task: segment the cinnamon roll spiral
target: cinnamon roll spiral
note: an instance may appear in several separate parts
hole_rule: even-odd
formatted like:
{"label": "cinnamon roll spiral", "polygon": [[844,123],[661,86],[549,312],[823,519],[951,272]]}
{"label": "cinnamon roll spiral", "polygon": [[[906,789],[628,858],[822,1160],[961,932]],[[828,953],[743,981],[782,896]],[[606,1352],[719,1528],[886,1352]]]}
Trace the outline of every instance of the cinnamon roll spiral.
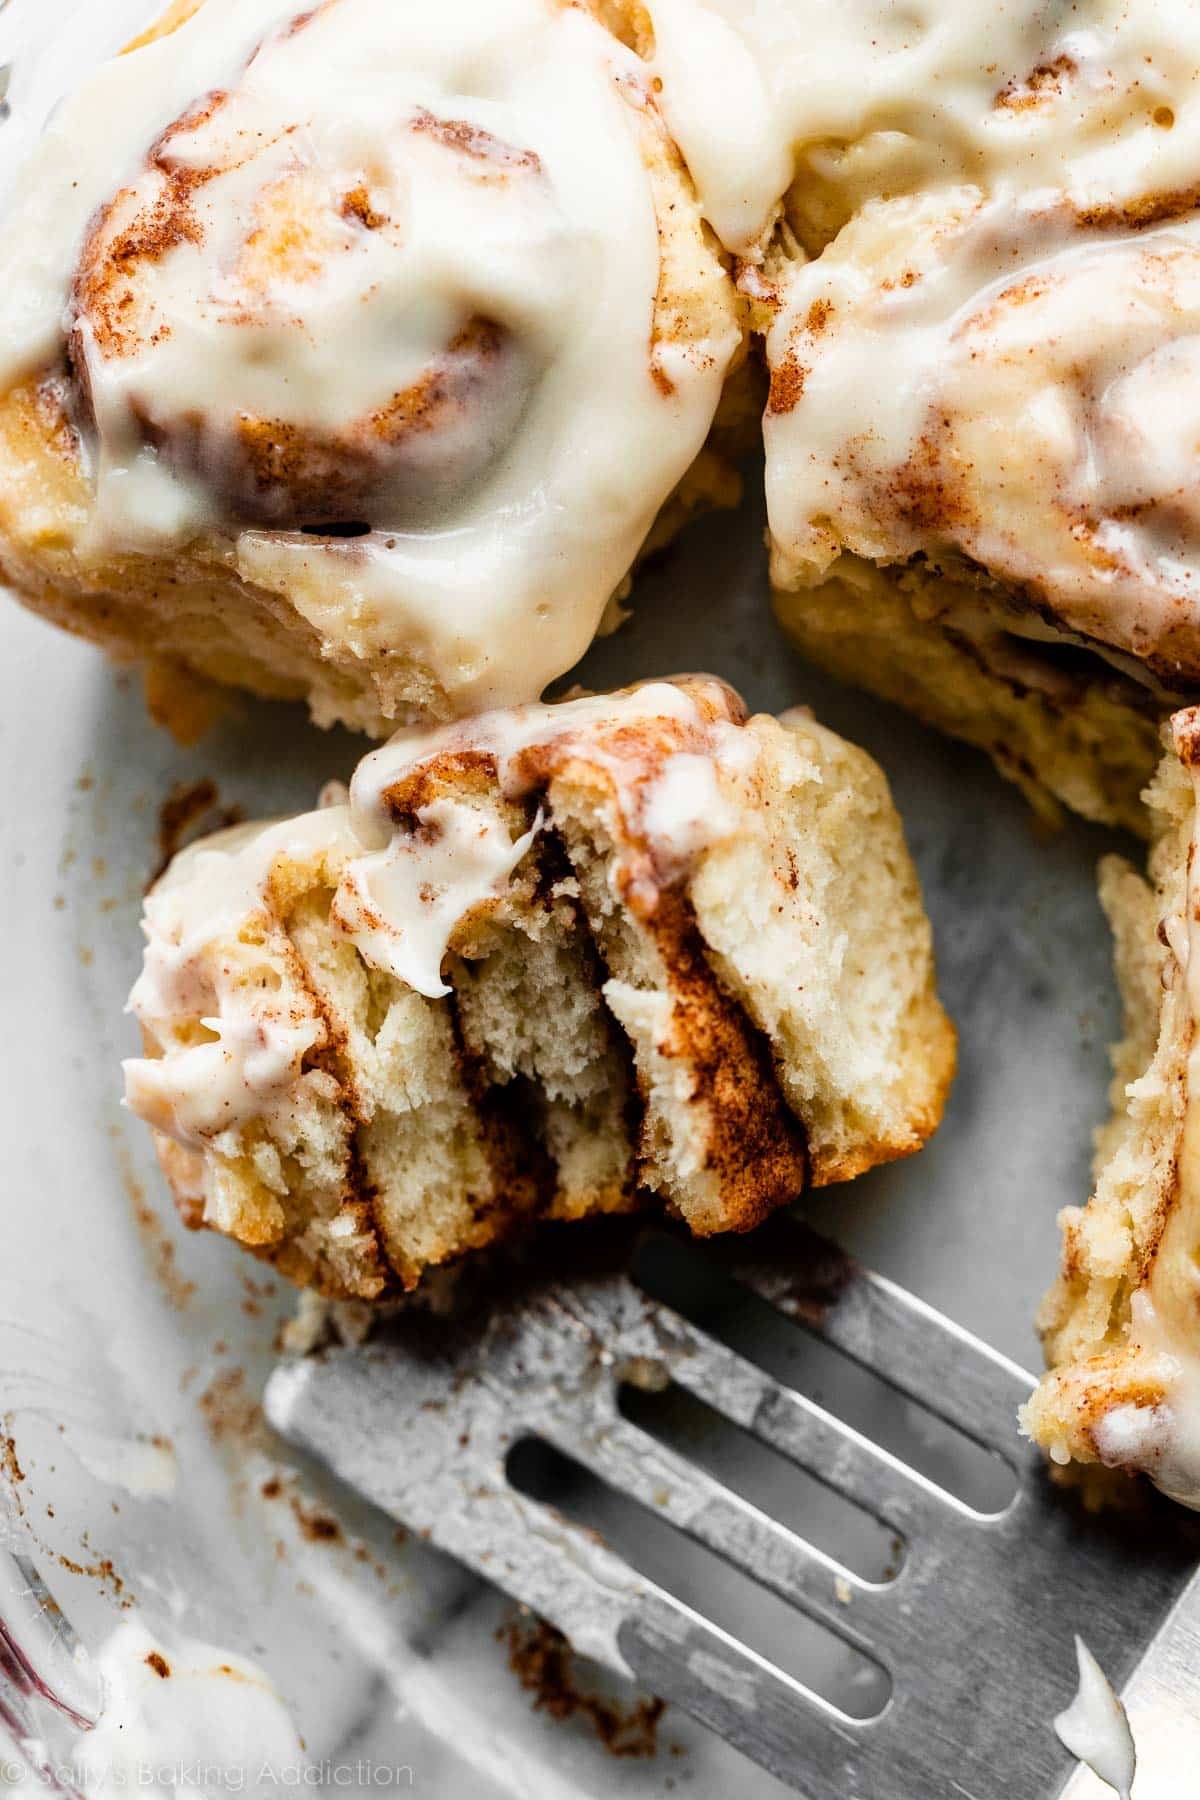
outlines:
{"label": "cinnamon roll spiral", "polygon": [[[705,238],[691,191],[636,57],[580,8],[560,0],[451,0],[435,9],[327,0],[302,13],[276,0],[207,0],[171,32],[100,71],[55,123],[26,176],[5,249],[16,279],[0,308],[0,461],[46,431],[46,410],[74,439],[41,481],[64,489],[52,562],[13,515],[0,514],[0,557],[11,580],[121,650],[142,652],[152,627],[161,649],[220,677],[308,690],[318,714],[378,727],[387,717],[530,699],[583,652],[662,506],[701,450],[741,337],[732,282]],[[178,602],[152,615],[141,579]]]}
{"label": "cinnamon roll spiral", "polygon": [[[283,528],[318,528],[341,522],[403,522],[476,481],[512,438],[523,409],[557,350],[558,302],[572,277],[570,230],[539,157],[465,121],[384,100],[377,119],[347,130],[344,93],[318,90],[297,151],[294,95],[311,68],[299,45],[318,25],[314,13],[259,49],[237,89],[211,94],[159,136],[137,177],[101,208],[85,244],[72,294],[68,355],[102,453],[99,508],[119,508],[109,488],[127,479],[146,447],[178,481],[182,505]],[[374,85],[366,67],[354,71],[358,89]]]}
{"label": "cinnamon roll spiral", "polygon": [[768,344],[774,385],[766,422],[769,496],[777,581],[787,589],[818,581],[845,551],[877,563],[931,565],[970,586],[977,605],[994,608],[1019,638],[1081,644],[1160,697],[1200,684],[1200,508],[1195,471],[1200,399],[1200,215],[1163,206],[1080,211],[1065,199],[984,200],[974,189],[866,209],[820,260],[793,272]]}

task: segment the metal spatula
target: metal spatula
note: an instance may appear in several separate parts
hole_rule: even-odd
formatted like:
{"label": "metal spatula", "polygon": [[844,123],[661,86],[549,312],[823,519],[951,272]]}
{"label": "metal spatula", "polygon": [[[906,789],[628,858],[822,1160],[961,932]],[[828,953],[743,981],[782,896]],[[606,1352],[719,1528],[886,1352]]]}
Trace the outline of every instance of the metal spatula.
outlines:
{"label": "metal spatula", "polygon": [[[1196,1539],[1175,1511],[1152,1502],[1124,1527],[1093,1517],[1047,1481],[1039,1453],[1019,1438],[1015,1416],[1033,1377],[890,1283],[856,1267],[832,1246],[791,1224],[710,1256],[697,1286],[695,1249],[644,1239],[630,1267],[539,1286],[535,1279],[468,1329],[404,1320],[382,1341],[280,1365],[268,1385],[267,1412],[275,1427],[392,1515],[558,1626],[577,1650],[687,1710],[791,1787],[818,1800],[1030,1799],[1059,1792],[1073,1766],[1049,1727],[1074,1692],[1073,1632],[1080,1631],[1117,1685],[1128,1681],[1141,1762],[1136,1800],[1181,1795],[1184,1769],[1200,1770],[1200,1592],[1187,1590],[1172,1620],[1166,1618],[1195,1558]],[[531,1439],[640,1509],[646,1536],[676,1527],[682,1568],[690,1545],[703,1545],[756,1584],[764,1606],[786,1602],[804,1644],[815,1627],[866,1672],[866,1708],[822,1697],[806,1677],[708,1617],[705,1592],[683,1601],[670,1569],[653,1579],[635,1566],[641,1531],[625,1556],[517,1478]],[[805,1522],[775,1518],[704,1465],[629,1418],[619,1395],[671,1388],[771,1448],[806,1491],[836,1494],[895,1536],[898,1565],[869,1580],[805,1535]],[[797,1344],[818,1344],[877,1389],[871,1435],[816,1399],[805,1374],[781,1381],[738,1350],[738,1306],[766,1304]],[[897,1426],[925,1420],[933,1437],[949,1432],[1005,1477],[1007,1500],[966,1504],[943,1486],[938,1446],[909,1433],[913,1455],[896,1454]],[[1108,1792],[1084,1774],[1070,1792]],[[1142,1720],[1148,1705],[1157,1717],[1150,1743]]]}

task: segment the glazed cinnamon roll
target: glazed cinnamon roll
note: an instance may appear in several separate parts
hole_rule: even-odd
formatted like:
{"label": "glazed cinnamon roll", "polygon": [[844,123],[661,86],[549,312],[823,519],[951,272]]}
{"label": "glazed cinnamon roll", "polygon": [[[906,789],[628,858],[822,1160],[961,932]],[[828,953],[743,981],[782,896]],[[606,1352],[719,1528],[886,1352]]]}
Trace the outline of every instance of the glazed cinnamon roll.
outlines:
{"label": "glazed cinnamon roll", "polygon": [[582,9],[563,0],[450,0],[435,8],[328,0],[303,11],[275,0],[208,0],[175,9],[151,40],[102,69],[58,116],[27,171],[4,238],[5,288],[0,298],[0,570],[29,602],[124,657],[158,657],[267,693],[307,696],[317,717],[381,731],[389,720],[530,700],[583,653],[660,512],[730,497],[732,475],[703,447],[742,340],[734,286],[702,227],[692,190],[636,56]]}
{"label": "glazed cinnamon roll", "polygon": [[361,764],[345,803],[273,826],[239,828],[184,851],[147,899],[145,967],[132,995],[146,1054],[126,1067],[128,1105],[154,1128],[161,1160],[186,1222],[220,1231],[326,1293],[374,1300],[417,1285],[424,1273],[543,1218],[573,1219],[658,1203],[701,1234],[746,1229],[801,1192],[917,1150],[938,1123],[954,1064],[954,1036],[935,995],[929,927],[885,779],[866,756],[803,716],[750,718],[723,683],[698,677],[402,732]]}
{"label": "glazed cinnamon roll", "polygon": [[767,342],[773,387],[765,424],[774,576],[784,626],[816,657],[987,749],[1034,797],[1056,797],[1092,817],[1147,828],[1139,795],[1155,765],[1157,721],[1200,689],[1200,507],[1195,476],[1200,386],[1200,215],[1173,199],[1082,210],[1061,195],[989,200],[972,188],[867,206],[819,259],[783,273]]}
{"label": "glazed cinnamon roll", "polygon": [[706,214],[728,247],[755,257],[782,206],[788,230],[814,253],[868,200],[969,181],[993,193],[1061,187],[1082,207],[1111,199],[1193,189],[1200,114],[1200,19],[1187,0],[1024,0],[975,8],[949,0],[673,0],[625,0],[632,29],[661,86],[664,111],[698,185]]}
{"label": "glazed cinnamon roll", "polygon": [[1061,1216],[1063,1251],[1061,1274],[1044,1302],[1040,1322],[1049,1370],[1024,1412],[1024,1426],[1058,1463],[1098,1464],[1149,1475],[1168,1495],[1200,1508],[1200,1195],[1200,847],[1200,708],[1176,714],[1167,734],[1167,753],[1149,795],[1155,834],[1148,880],[1119,858],[1102,865],[1102,898],[1115,931],[1117,968],[1125,1001],[1125,1037],[1114,1055],[1113,1116],[1098,1141],[1095,1193],[1086,1208],[1070,1207]]}

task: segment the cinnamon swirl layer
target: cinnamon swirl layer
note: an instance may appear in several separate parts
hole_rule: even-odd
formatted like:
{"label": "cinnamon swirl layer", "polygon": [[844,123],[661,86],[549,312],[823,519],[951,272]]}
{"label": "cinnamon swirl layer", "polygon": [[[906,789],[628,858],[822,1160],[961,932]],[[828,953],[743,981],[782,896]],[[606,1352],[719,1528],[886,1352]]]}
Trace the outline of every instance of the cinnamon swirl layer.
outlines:
{"label": "cinnamon swirl layer", "polygon": [[869,759],[806,719],[750,719],[723,683],[693,678],[555,705],[519,708],[436,730],[408,729],[360,765],[348,802],[296,820],[224,834],[183,853],[146,902],[146,964],[132,996],[147,1054],[126,1066],[128,1104],[155,1129],[162,1162],[186,1220],[225,1232],[298,1279],[333,1293],[375,1298],[538,1217],[574,1218],[659,1202],[700,1233],[747,1228],[802,1190],[916,1150],[938,1123],[953,1065],[953,1034],[935,997],[928,925],[885,782]]}
{"label": "cinnamon swirl layer", "polygon": [[1166,1493],[1192,1507],[1200,1507],[1200,1050],[1196,1033],[1200,1012],[1200,709],[1177,713],[1167,733],[1167,752],[1150,796],[1157,832],[1147,880],[1115,857],[1102,867],[1102,896],[1116,936],[1117,966],[1125,1001],[1125,1039],[1114,1054],[1113,1117],[1098,1139],[1095,1193],[1085,1208],[1071,1207],[1062,1213],[1063,1257],[1060,1276],[1043,1303],[1039,1321],[1049,1370],[1024,1412],[1025,1429],[1059,1462],[1096,1463],[1149,1475]]}
{"label": "cinnamon swirl layer", "polygon": [[1012,0],[980,7],[945,0],[667,0],[626,0],[626,9],[661,83],[665,114],[698,184],[706,214],[727,246],[755,256],[785,194],[787,219],[808,250],[816,251],[867,201],[968,180],[993,193],[1060,187],[1081,205],[1194,187],[1200,116],[1200,17],[1186,0]]}
{"label": "cinnamon swirl layer", "polygon": [[25,594],[122,652],[174,656],[210,675],[272,690],[307,686],[319,715],[377,727],[391,717],[528,701],[583,653],[663,505],[700,455],[741,337],[734,289],[701,226],[693,195],[635,55],[567,0],[451,0],[435,9],[328,0],[302,13],[278,0],[206,0],[171,31],[103,68],[58,117],[26,173],[3,246],[11,277],[0,302],[0,458],[11,503],[0,503],[0,565]]}

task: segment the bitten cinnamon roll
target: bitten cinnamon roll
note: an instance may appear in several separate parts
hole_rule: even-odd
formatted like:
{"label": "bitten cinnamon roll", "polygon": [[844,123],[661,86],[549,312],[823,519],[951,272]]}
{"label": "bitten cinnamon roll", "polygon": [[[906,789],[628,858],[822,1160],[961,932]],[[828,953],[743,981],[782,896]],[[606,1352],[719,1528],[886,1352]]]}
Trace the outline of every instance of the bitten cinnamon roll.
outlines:
{"label": "bitten cinnamon roll", "polygon": [[697,677],[401,732],[359,766],[348,800],[295,820],[221,834],[182,853],[147,900],[145,967],[132,995],[146,1054],[126,1067],[128,1105],[154,1128],[162,1163],[186,1222],[224,1232],[301,1282],[335,1295],[373,1299],[416,1286],[423,1273],[543,1218],[572,1219],[658,1203],[701,1234],[746,1229],[801,1192],[917,1150],[938,1124],[954,1063],[954,1036],[935,995],[929,924],[883,775],[865,755],[802,715],[751,718],[722,682]]}
{"label": "bitten cinnamon roll", "polygon": [[1055,796],[1090,816],[1146,829],[1139,795],[1155,762],[1157,720],[1200,689],[1200,505],[1195,474],[1200,411],[1200,216],[1171,199],[1082,211],[1061,195],[998,201],[964,189],[868,206],[818,260],[785,272],[767,341],[773,383],[766,428],[773,569],[783,623],[814,656],[985,748],[1033,795]]}
{"label": "bitten cinnamon roll", "polygon": [[1200,113],[1200,17],[1186,0],[1005,0],[1004,4],[972,6],[949,0],[624,0],[639,46],[655,70],[668,123],[690,164],[707,216],[728,247],[755,257],[782,204],[788,228],[812,254],[867,201],[968,181],[991,192],[1062,188],[1082,207],[1113,198],[1194,188]]}
{"label": "bitten cinnamon roll", "polygon": [[1149,1475],[1164,1491],[1192,1507],[1200,1507],[1200,1034],[1200,708],[1177,713],[1167,732],[1167,753],[1148,797],[1155,831],[1148,880],[1116,857],[1102,865],[1102,898],[1115,931],[1117,968],[1125,1001],[1125,1038],[1114,1053],[1113,1116],[1098,1141],[1095,1193],[1086,1208],[1070,1207],[1061,1216],[1063,1251],[1061,1274],[1045,1301],[1039,1318],[1049,1370],[1024,1412],[1024,1426],[1058,1463],[1097,1463]]}
{"label": "bitten cinnamon roll", "polygon": [[530,700],[582,654],[666,502],[670,520],[708,498],[728,500],[733,476],[704,446],[742,337],[733,283],[711,244],[638,58],[580,7],[563,0],[449,0],[435,7],[326,0],[304,11],[276,0],[210,0],[176,8],[149,42],[102,68],[56,119],[25,175],[2,249],[8,277],[0,301],[0,570],[30,603],[124,657],[159,657],[266,693],[307,696],[317,717],[383,731],[386,721]]}

